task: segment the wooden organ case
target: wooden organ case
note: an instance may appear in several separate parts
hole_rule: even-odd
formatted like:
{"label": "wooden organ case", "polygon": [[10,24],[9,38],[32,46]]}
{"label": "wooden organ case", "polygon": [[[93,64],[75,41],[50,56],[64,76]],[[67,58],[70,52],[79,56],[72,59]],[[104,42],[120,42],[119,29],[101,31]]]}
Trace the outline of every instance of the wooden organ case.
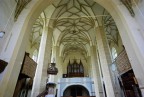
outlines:
{"label": "wooden organ case", "polygon": [[84,77],[84,68],[82,63],[80,59],[80,63],[77,63],[76,58],[72,64],[71,65],[70,60],[67,67],[67,77]]}

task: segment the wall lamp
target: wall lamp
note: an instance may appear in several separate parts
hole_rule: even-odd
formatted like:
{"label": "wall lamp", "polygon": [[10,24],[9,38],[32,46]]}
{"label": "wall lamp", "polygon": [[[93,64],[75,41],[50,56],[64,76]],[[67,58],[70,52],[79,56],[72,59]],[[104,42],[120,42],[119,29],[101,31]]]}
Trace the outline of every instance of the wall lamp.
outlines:
{"label": "wall lamp", "polygon": [[3,37],[5,33],[4,31],[0,31],[0,38],[4,38]]}

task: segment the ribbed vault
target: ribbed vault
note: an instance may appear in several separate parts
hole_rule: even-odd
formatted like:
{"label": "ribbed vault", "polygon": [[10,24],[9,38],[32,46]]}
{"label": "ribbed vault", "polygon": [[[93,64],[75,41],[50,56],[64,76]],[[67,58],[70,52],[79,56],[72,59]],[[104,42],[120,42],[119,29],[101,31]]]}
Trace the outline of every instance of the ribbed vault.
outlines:
{"label": "ribbed vault", "polygon": [[69,54],[78,52],[79,53],[80,53],[85,59],[87,55],[89,55],[89,46],[95,44],[95,28],[99,26],[103,26],[108,40],[109,45],[112,43],[118,45],[118,39],[119,39],[118,35],[118,31],[115,23],[113,19],[109,13],[102,7],[98,4],[92,0],[56,0],[46,9],[43,12],[37,20],[33,27],[32,38],[30,40],[32,44],[32,46],[36,47],[38,50],[39,42],[40,44],[40,39],[44,22],[49,22],[48,25],[51,28],[53,28],[53,44],[59,46],[60,46],[62,54],[64,56],[64,60]]}
{"label": "ribbed vault", "polygon": [[[96,6],[99,5],[91,0],[62,0],[59,2],[52,5],[56,8],[52,15],[50,22],[50,26],[52,25],[54,29],[57,29],[54,33],[60,32],[60,36],[58,39],[58,45],[63,47],[62,52],[63,50],[63,55],[66,57],[70,53],[74,52],[78,52],[82,54],[85,58],[88,53],[88,48],[93,41],[91,41],[95,38],[93,37],[94,29],[100,23],[98,23],[101,18],[102,12],[99,14],[96,9],[98,9],[105,10],[100,6]],[[96,7],[95,9],[94,11],[94,7]]]}

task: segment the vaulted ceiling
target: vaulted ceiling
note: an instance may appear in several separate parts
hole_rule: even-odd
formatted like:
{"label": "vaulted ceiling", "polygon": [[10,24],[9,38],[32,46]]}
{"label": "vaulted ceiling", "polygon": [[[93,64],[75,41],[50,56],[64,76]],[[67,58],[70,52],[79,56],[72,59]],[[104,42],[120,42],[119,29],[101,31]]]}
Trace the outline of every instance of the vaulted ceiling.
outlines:
{"label": "vaulted ceiling", "polygon": [[32,44],[32,47],[34,47],[38,49],[43,26],[45,21],[49,22],[48,25],[51,28],[53,28],[53,44],[61,47],[62,54],[65,56],[66,56],[70,53],[74,52],[78,52],[85,56],[88,55],[88,50],[90,46],[90,45],[95,44],[95,28],[99,26],[103,26],[107,36],[108,42],[110,45],[112,41],[113,42],[116,44],[118,44],[118,32],[117,28],[113,19],[107,11],[102,7],[98,4],[92,0],[55,0],[52,4],[45,9],[36,21],[36,22],[33,26],[33,30],[31,35],[32,37],[30,40]]}

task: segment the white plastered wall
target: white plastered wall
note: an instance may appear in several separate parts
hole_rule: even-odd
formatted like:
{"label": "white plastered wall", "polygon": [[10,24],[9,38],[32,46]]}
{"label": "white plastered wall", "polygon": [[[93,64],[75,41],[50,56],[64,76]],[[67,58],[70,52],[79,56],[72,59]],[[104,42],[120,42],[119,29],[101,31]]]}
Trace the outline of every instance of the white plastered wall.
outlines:
{"label": "white plastered wall", "polygon": [[[6,48],[5,48],[4,47],[6,47],[6,44],[7,44],[9,40],[8,40],[11,36],[11,30],[13,26],[14,22],[14,13],[16,5],[16,2],[13,0],[1,0],[0,3],[0,31],[5,31],[5,36],[4,34],[3,38],[0,38],[0,52],[2,52],[2,47],[3,49],[4,48],[4,50],[6,50]],[[3,60],[8,60],[6,59],[5,59]]]}

